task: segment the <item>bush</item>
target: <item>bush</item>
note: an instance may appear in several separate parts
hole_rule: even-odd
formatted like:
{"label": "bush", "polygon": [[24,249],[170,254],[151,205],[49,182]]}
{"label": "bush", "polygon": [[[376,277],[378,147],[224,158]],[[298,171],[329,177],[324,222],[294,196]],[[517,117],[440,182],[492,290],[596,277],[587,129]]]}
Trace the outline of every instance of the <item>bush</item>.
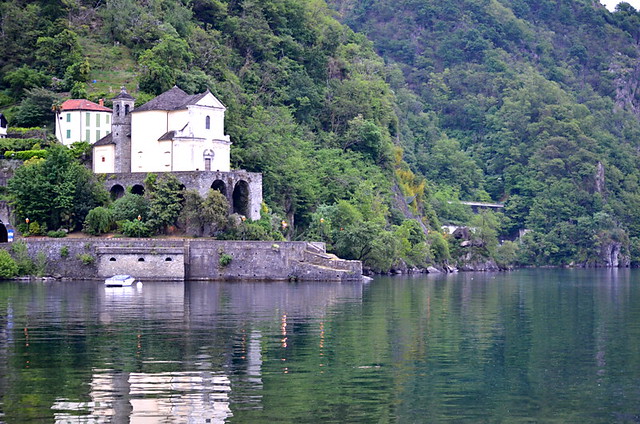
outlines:
{"label": "bush", "polygon": [[46,273],[47,259],[45,253],[41,251],[37,253],[36,258],[34,265],[35,275],[38,277],[43,277]]}
{"label": "bush", "polygon": [[233,258],[229,254],[225,253],[221,253],[219,259],[219,266],[223,268],[227,266],[231,263]]}
{"label": "bush", "polygon": [[67,233],[66,231],[62,230],[59,230],[55,231],[49,231],[47,232],[47,236],[53,238],[62,238],[66,237]]}
{"label": "bush", "polygon": [[120,230],[122,234],[128,237],[148,237],[151,235],[151,231],[148,225],[145,222],[137,220],[125,220],[119,222]]}
{"label": "bush", "polygon": [[93,235],[99,235],[108,232],[112,229],[114,222],[113,213],[111,210],[104,207],[97,207],[89,211],[85,220],[83,230],[87,233]]}
{"label": "bush", "polygon": [[0,278],[5,279],[11,278],[15,277],[18,273],[18,266],[16,262],[6,250],[0,250]]}
{"label": "bush", "polygon": [[39,149],[37,150],[33,150],[15,151],[9,150],[4,152],[4,157],[7,159],[16,159],[25,161],[32,158],[36,157],[41,158],[47,158],[47,151],[43,149]]}
{"label": "bush", "polygon": [[62,246],[60,250],[60,256],[63,258],[65,258],[69,256],[69,250],[68,246]]}
{"label": "bush", "polygon": [[113,217],[115,221],[131,220],[131,221],[135,220],[139,215],[143,221],[147,219],[149,206],[149,202],[145,197],[127,192],[124,196],[116,200],[112,205]]}
{"label": "bush", "polygon": [[85,253],[81,254],[76,255],[76,258],[81,261],[84,265],[90,265],[94,263],[95,262],[95,258],[92,255]]}
{"label": "bush", "polygon": [[34,266],[33,262],[29,256],[27,247],[25,243],[21,241],[19,241],[12,244],[11,249],[14,255],[15,260],[18,268],[18,275],[32,275],[34,270]]}

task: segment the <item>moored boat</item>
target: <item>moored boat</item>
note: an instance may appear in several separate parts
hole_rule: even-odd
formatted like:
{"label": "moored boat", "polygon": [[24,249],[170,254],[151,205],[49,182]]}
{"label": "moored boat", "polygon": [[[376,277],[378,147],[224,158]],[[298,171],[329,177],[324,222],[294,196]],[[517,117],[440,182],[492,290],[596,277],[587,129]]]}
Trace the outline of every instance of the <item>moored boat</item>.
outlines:
{"label": "moored boat", "polygon": [[119,287],[130,286],[136,281],[133,277],[129,275],[115,275],[106,279],[105,280],[105,286],[110,287]]}

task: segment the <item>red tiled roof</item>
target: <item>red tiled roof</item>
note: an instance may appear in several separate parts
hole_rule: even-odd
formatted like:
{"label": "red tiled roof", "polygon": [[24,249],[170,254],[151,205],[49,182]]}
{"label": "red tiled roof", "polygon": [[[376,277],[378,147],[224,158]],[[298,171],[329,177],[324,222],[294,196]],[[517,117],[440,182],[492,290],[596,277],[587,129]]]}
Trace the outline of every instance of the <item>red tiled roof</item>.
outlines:
{"label": "red tiled roof", "polygon": [[62,103],[61,108],[62,111],[78,110],[101,111],[108,112],[112,112],[111,108],[104,107],[85,99],[70,99]]}

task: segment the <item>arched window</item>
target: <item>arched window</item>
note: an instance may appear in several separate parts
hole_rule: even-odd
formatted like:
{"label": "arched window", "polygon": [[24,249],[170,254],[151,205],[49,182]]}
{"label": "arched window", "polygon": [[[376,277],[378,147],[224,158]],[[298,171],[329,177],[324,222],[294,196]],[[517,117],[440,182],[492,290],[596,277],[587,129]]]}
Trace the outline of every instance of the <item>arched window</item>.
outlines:
{"label": "arched window", "polygon": [[205,127],[206,129],[210,129],[210,116],[206,116],[205,123]]}
{"label": "arched window", "polygon": [[125,115],[129,114],[129,110],[130,106],[128,105],[129,104],[125,105]]}
{"label": "arched window", "polygon": [[120,105],[118,104],[117,103],[115,107],[116,113],[116,115],[119,116],[120,114]]}

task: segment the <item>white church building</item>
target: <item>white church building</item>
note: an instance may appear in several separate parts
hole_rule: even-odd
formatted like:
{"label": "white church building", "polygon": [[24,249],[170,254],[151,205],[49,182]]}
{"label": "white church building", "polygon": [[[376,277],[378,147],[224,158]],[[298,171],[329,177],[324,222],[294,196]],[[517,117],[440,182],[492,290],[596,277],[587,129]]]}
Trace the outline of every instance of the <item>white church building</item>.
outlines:
{"label": "white church building", "polygon": [[[94,144],[94,172],[99,173],[132,172],[219,171],[230,172],[230,137],[224,133],[225,106],[209,91],[191,96],[176,86],[138,108],[134,108],[134,100],[124,89],[113,101],[113,120],[111,133]],[[130,151],[123,153],[119,146]]]}
{"label": "white church building", "polygon": [[175,86],[139,107],[135,108],[135,100],[123,87],[118,95],[114,98],[110,132],[93,144],[93,172],[100,174],[116,174],[106,178],[105,185],[115,199],[120,196],[128,189],[137,194],[144,193],[144,178],[147,173],[172,173],[181,181],[185,188],[195,189],[203,196],[211,189],[218,190],[227,197],[232,212],[254,219],[259,219],[262,200],[262,174],[230,169],[230,137],[224,132],[225,106],[209,91],[191,95]]}

